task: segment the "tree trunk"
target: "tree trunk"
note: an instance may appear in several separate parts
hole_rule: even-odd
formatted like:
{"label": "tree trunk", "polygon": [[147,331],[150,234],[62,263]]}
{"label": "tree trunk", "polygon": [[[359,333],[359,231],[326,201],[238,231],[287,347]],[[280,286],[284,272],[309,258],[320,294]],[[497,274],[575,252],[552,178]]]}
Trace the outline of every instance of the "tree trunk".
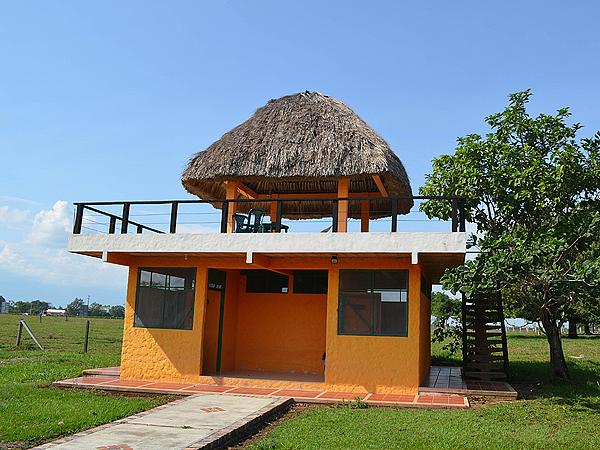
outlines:
{"label": "tree trunk", "polygon": [[544,311],[543,314],[542,321],[549,346],[550,354],[550,374],[552,378],[556,378],[564,380],[569,380],[569,375],[563,351],[560,333],[557,322],[548,311]]}
{"label": "tree trunk", "polygon": [[568,338],[573,339],[574,339],[578,337],[577,330],[577,322],[574,320],[570,319],[568,322]]}
{"label": "tree trunk", "polygon": [[592,334],[589,322],[585,322],[584,325],[584,334],[586,335],[590,335]]}

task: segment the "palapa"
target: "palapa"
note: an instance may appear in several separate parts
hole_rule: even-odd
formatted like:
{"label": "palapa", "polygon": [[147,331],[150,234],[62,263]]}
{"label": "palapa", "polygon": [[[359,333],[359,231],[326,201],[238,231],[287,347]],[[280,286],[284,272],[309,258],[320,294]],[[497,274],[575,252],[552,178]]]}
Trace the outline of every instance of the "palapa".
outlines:
{"label": "palapa", "polygon": [[[204,150],[194,155],[182,175],[182,183],[187,191],[205,200],[224,200],[226,195],[225,181],[239,181],[259,195],[292,194],[300,198],[305,194],[327,193],[334,198],[337,194],[337,180],[341,177],[349,177],[349,189],[351,193],[380,193],[373,176],[379,176],[389,196],[413,196],[405,167],[386,142],[346,105],[340,101],[316,92],[307,91],[270,101],[245,122],[234,128]],[[331,217],[331,202],[315,201],[284,202],[283,215],[289,219]],[[370,201],[370,219],[391,216],[390,200],[383,198]],[[268,210],[269,200],[238,204],[238,210],[246,211],[254,206]],[[360,201],[350,201],[349,217],[360,218]],[[412,197],[399,202],[398,213],[407,213],[413,205]]]}

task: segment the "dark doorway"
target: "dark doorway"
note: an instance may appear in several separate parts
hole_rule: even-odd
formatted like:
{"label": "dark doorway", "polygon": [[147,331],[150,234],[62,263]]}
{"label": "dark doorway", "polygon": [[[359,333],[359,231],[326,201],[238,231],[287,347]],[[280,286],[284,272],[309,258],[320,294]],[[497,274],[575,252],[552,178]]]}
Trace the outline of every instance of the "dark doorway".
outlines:
{"label": "dark doorway", "polygon": [[208,269],[208,281],[203,338],[202,374],[207,375],[219,375],[221,371],[221,359],[224,310],[225,304],[225,292],[226,272],[214,269]]}

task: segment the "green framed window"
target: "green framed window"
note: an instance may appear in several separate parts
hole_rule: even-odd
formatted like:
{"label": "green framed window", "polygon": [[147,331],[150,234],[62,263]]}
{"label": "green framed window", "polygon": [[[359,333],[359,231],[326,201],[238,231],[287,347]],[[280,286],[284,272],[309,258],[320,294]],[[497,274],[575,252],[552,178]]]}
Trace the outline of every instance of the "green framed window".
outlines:
{"label": "green framed window", "polygon": [[408,333],[408,270],[339,270],[339,280],[338,335],[401,336],[406,337]]}
{"label": "green framed window", "polygon": [[139,268],[138,275],[134,323],[134,327],[192,330],[193,314],[195,287],[196,269],[192,268]]}

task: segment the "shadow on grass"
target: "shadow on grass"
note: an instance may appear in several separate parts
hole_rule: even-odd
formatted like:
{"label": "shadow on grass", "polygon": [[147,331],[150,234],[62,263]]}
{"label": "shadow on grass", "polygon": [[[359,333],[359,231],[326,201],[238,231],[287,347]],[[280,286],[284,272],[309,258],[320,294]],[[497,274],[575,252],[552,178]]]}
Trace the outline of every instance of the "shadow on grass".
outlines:
{"label": "shadow on grass", "polygon": [[568,365],[571,377],[571,382],[551,379],[549,372],[549,362],[535,361],[510,361],[510,383],[518,392],[521,398],[529,399],[540,398],[549,398],[557,404],[566,405],[579,409],[600,414],[600,362],[589,361],[569,362]]}

